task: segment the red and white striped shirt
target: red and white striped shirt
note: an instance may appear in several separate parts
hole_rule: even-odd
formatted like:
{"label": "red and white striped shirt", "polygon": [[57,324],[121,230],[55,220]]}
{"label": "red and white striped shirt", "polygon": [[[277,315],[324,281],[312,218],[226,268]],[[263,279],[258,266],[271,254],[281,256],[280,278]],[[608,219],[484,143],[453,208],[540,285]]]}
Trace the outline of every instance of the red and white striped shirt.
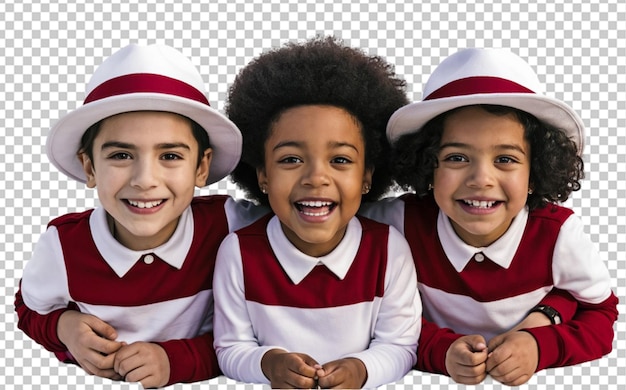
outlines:
{"label": "red and white striped shirt", "polygon": [[[525,208],[518,214],[505,234],[488,247],[476,248],[466,244],[456,235],[447,217],[440,210],[432,197],[419,198],[414,194],[407,194],[400,197],[369,204],[361,210],[361,214],[396,227],[404,234],[411,247],[416,266],[419,287],[424,307],[424,318],[441,328],[448,328],[459,334],[481,334],[488,339],[513,327],[554,288],[569,292],[578,302],[578,309],[572,320],[560,325],[527,329],[537,340],[540,350],[538,369],[575,364],[599,358],[611,351],[613,338],[613,324],[617,318],[617,299],[611,290],[610,275],[593,244],[585,233],[582,224],[569,209],[552,205],[529,212]],[[418,355],[418,369],[445,373],[445,353],[453,340],[450,334],[428,325],[428,330],[421,333]]]}
{"label": "red and white striped shirt", "polygon": [[270,383],[261,370],[261,359],[268,350],[278,348],[292,352],[306,353],[321,364],[347,357],[356,357],[366,365],[368,377],[365,387],[373,387],[398,380],[409,371],[415,362],[415,352],[421,324],[421,308],[413,262],[406,241],[394,228],[363,218],[352,218],[340,245],[328,255],[317,258],[305,255],[292,245],[284,234],[276,216],[271,219],[265,218],[227,237],[219,249],[214,280],[215,306],[215,345],[220,367],[227,376],[240,381],[258,383]]}
{"label": "red and white striped shirt", "polygon": [[105,210],[101,208],[62,216],[52,221],[37,243],[32,257],[26,266],[16,300],[20,328],[33,339],[65,361],[70,360],[66,348],[58,339],[56,328],[59,315],[69,307],[97,317],[113,326],[118,334],[118,340],[130,343],[137,341],[158,342],[166,351],[170,359],[171,370],[170,383],[196,381],[216,376],[219,372],[212,345],[212,281],[215,258],[219,245],[228,232],[246,225],[267,211],[260,208],[251,208],[248,202],[237,202],[226,196],[195,197],[191,205],[183,212],[173,236],[161,246],[145,251],[133,251],[117,242],[108,228]]}

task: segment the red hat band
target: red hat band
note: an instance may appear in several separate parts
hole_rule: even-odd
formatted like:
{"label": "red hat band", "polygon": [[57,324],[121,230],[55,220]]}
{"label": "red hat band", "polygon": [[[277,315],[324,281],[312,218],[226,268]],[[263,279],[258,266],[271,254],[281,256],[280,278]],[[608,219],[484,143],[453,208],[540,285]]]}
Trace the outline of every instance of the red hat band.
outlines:
{"label": "red hat band", "polygon": [[535,92],[521,85],[510,80],[496,77],[482,76],[476,76],[455,80],[441,87],[434,91],[422,100],[429,100],[467,95],[480,94],[507,93],[530,93],[534,94]]}
{"label": "red hat band", "polygon": [[94,89],[84,100],[84,104],[118,95],[137,93],[159,93],[176,96],[193,100],[210,106],[209,102],[204,94],[185,82],[162,75],[145,73],[135,73],[121,76],[110,79],[104,82]]}

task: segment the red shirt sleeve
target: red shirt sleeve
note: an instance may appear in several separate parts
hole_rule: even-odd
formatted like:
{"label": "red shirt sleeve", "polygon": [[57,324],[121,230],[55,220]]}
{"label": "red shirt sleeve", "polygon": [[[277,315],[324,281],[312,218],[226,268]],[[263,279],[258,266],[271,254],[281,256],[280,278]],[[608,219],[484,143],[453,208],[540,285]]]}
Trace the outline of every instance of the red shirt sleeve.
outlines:
{"label": "red shirt sleeve", "polygon": [[422,318],[422,326],[417,351],[417,362],[415,366],[417,370],[448,375],[445,365],[445,359],[447,351],[452,343],[464,335],[454,333],[450,328],[441,328],[437,325]]}
{"label": "red shirt sleeve", "polygon": [[539,361],[537,371],[547,368],[567,366],[597,359],[611,352],[614,335],[613,327],[618,315],[617,305],[619,299],[612,293],[606,300],[599,304],[578,303],[578,309],[572,319],[561,324],[529,329],[524,329],[533,335],[537,341],[539,348]]}
{"label": "red shirt sleeve", "polygon": [[[597,359],[611,352],[614,334],[613,325],[617,319],[618,313],[617,309],[618,299],[613,295],[599,305],[585,304],[577,301],[566,291],[554,289],[540,302],[555,308],[560,314],[563,324],[528,329],[524,329],[533,335],[537,341],[539,348],[539,362],[537,371],[547,368],[564,366],[576,364]],[[445,357],[448,349],[453,342],[464,335],[455,333],[450,328],[440,328],[436,324],[423,319],[417,354],[418,359],[415,368],[422,371],[430,372],[448,375],[445,365]]]}
{"label": "red shirt sleeve", "polygon": [[59,318],[65,311],[73,309],[71,307],[59,309],[47,314],[42,315],[31,309],[24,303],[21,293],[21,282],[20,287],[15,295],[15,310],[18,316],[18,327],[28,336],[47,350],[54,353],[59,360],[68,363],[76,363],[67,350],[67,347],[58,339],[57,328]]}
{"label": "red shirt sleeve", "polygon": [[170,364],[170,377],[167,384],[196,382],[212,378],[221,375],[213,345],[213,334],[210,332],[191,339],[186,339],[172,340],[156,343],[164,348],[168,356]]}

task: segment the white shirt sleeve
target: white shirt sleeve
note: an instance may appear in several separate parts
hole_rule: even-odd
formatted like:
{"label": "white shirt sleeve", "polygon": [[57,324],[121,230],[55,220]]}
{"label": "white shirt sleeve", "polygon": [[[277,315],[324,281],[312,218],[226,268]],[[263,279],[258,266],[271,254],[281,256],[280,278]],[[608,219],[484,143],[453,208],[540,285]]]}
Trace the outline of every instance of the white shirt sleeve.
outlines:
{"label": "white shirt sleeve", "polygon": [[26,264],[21,281],[21,291],[25,304],[32,310],[44,315],[61,308],[65,308],[71,299],[69,294],[66,268],[57,228],[51,225],[41,236],[34,249],[32,257]]}
{"label": "white shirt sleeve", "polygon": [[236,380],[251,383],[270,383],[263,373],[261,367],[261,360],[264,354],[275,347],[259,347],[246,306],[241,254],[237,234],[231,233],[224,240],[218,250],[213,283],[213,289],[215,306],[214,321],[214,343],[219,365],[225,375]]}
{"label": "white shirt sleeve", "polygon": [[260,206],[250,201],[242,199],[236,200],[229,197],[224,205],[229,227],[229,232],[233,232],[242,228],[250,224],[269,212],[270,212],[270,209],[264,206]]}
{"label": "white shirt sleeve", "polygon": [[368,349],[359,353],[349,355],[360,359],[365,364],[368,374],[368,378],[364,388],[370,388],[397,381],[409,372],[416,362],[416,352],[418,340],[421,329],[421,319],[422,307],[417,285],[417,278],[413,260],[409,246],[403,236],[395,228],[390,227],[388,246],[388,260],[385,278],[385,291],[373,334],[372,340]]}
{"label": "white shirt sleeve", "polygon": [[594,304],[599,304],[609,297],[611,293],[611,284],[609,271],[589,237],[585,232],[581,221],[576,215],[571,215],[562,226],[555,246],[553,258],[553,278],[556,287],[569,291],[578,301]]}

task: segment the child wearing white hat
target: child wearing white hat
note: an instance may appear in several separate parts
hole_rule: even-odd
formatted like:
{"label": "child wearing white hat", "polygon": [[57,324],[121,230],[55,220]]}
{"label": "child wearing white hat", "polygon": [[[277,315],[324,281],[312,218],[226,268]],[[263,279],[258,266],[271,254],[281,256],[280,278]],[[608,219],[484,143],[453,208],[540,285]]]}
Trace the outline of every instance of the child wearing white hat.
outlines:
{"label": "child wearing white hat", "polygon": [[[403,232],[412,247],[424,309],[424,317],[443,329],[431,331],[423,327],[418,353],[418,368],[450,375],[456,381],[468,384],[480,382],[488,374],[507,385],[518,385],[528,381],[535,371],[550,367],[570,365],[599,358],[611,351],[618,301],[612,291],[608,271],[573,211],[558,205],[579,187],[583,172],[583,123],[575,112],[563,102],[546,96],[532,68],[522,59],[506,49],[466,49],[453,54],[440,64],[426,83],[421,101],[399,108],[390,119],[386,132],[394,147],[392,165],[396,182],[405,189],[415,191],[392,200],[371,205],[364,214],[391,224]],[[553,288],[565,291],[576,299],[578,308],[573,318],[558,325],[558,312],[541,302]],[[556,324],[520,330],[519,324],[529,312],[541,311]]]}
{"label": "child wearing white hat", "polygon": [[80,213],[68,214],[52,220],[40,238],[24,271],[15,300],[20,329],[63,361],[78,364],[91,374],[140,383],[146,387],[157,387],[179,382],[194,382],[220,374],[212,344],[212,279],[215,257],[219,244],[229,231],[246,225],[265,211],[224,196],[194,197],[194,189],[219,181],[231,172],[239,160],[242,142],[240,131],[230,120],[210,106],[205,95],[203,81],[192,62],[171,47],[130,45],[118,51],[100,65],[89,82],[84,105],[62,117],[52,128],[47,139],[47,153],[52,163],[64,174],[97,190],[101,207]]}

